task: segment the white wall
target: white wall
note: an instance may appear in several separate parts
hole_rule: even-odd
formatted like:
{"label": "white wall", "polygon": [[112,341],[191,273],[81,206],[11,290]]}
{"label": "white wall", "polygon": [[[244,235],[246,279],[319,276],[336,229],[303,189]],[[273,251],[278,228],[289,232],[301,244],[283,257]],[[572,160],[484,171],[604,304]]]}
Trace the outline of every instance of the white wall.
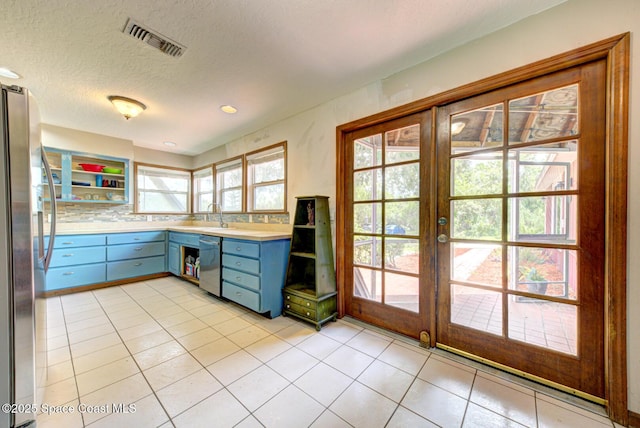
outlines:
{"label": "white wall", "polygon": [[[212,150],[194,158],[194,167],[199,166],[284,140],[288,140],[289,170],[288,207],[293,207],[296,195],[328,194],[335,205],[335,132],[336,126],[527,64],[626,32],[632,32],[631,90],[629,154],[630,158],[629,183],[637,183],[640,179],[640,122],[633,119],[640,106],[640,85],[635,85],[634,80],[640,76],[640,45],[634,43],[635,34],[640,34],[640,0],[570,0],[565,3],[444,54],[436,58],[401,72],[325,104]],[[640,311],[632,309],[640,307],[640,264],[630,262],[628,276],[628,352],[629,374],[629,409],[640,413]],[[629,262],[640,258],[640,188],[629,186]]]}
{"label": "white wall", "polygon": [[42,139],[43,145],[60,149],[124,158],[141,162],[190,169],[193,161],[193,157],[134,146],[133,141],[83,131],[46,124],[42,124]]}
{"label": "white wall", "polygon": [[67,150],[90,153],[95,153],[104,155],[129,159],[133,158],[134,149],[132,141],[78,130],[60,127],[46,124],[42,124],[42,142],[44,146]]}

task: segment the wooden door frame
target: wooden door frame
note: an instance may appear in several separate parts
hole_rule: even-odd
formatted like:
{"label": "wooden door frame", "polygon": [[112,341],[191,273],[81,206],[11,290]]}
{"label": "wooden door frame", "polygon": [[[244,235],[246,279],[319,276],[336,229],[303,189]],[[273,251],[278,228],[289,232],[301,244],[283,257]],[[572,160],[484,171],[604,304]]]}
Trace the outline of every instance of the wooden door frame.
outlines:
{"label": "wooden door frame", "polygon": [[[626,426],[629,419],[627,388],[627,343],[626,338],[627,308],[627,183],[630,33],[625,33],[598,42],[432,96],[336,127],[337,172],[336,183],[336,275],[338,287],[338,305],[339,317],[345,314],[344,284],[351,273],[346,271],[344,250],[346,241],[345,231],[348,221],[345,211],[348,191],[344,177],[349,172],[345,161],[347,133],[384,122],[433,108],[435,114],[438,105],[443,105],[595,60],[607,59],[606,136],[605,255],[605,338],[605,397],[608,414],[613,421]],[[429,293],[431,346],[435,345],[436,306],[434,290]],[[430,279],[432,283],[436,284],[436,274],[434,270]],[[435,178],[430,190],[435,198]],[[428,220],[434,220],[430,211]],[[435,228],[435,223],[428,226]]]}

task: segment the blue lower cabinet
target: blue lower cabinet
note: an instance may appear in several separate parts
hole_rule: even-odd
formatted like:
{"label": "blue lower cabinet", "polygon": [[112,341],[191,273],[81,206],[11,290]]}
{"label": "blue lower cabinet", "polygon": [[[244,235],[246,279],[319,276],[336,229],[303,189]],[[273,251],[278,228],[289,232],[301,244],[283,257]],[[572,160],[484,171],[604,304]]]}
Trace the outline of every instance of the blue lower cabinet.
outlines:
{"label": "blue lower cabinet", "polygon": [[97,247],[92,247],[60,248],[54,248],[51,259],[50,267],[55,267],[75,265],[105,262],[105,246],[99,246]]}
{"label": "blue lower cabinet", "polygon": [[112,262],[108,262],[106,270],[107,274],[106,281],[112,281],[164,272],[165,270],[165,256],[155,256],[157,257],[152,257],[129,260]]}
{"label": "blue lower cabinet", "polygon": [[105,263],[83,265],[67,266],[50,268],[46,275],[46,291],[50,291],[99,283],[106,282],[106,272]]}
{"label": "blue lower cabinet", "polygon": [[223,281],[222,288],[222,296],[254,311],[259,312],[261,308],[260,305],[260,294],[257,292],[251,291],[245,288],[237,286],[229,282]]}
{"label": "blue lower cabinet", "polygon": [[173,242],[169,242],[168,249],[168,268],[169,272],[176,276],[180,276],[181,272],[180,271],[180,244]]}
{"label": "blue lower cabinet", "polygon": [[164,242],[156,242],[137,244],[111,245],[107,247],[107,260],[109,261],[124,260],[162,255],[165,255],[165,243]]}
{"label": "blue lower cabinet", "polygon": [[113,281],[166,272],[166,239],[167,233],[163,231],[152,231],[150,232],[136,232],[107,235],[107,281]]}
{"label": "blue lower cabinet", "polygon": [[111,234],[107,235],[107,245],[130,244],[148,242],[166,241],[166,231],[150,231],[148,232],[137,232],[123,233]]}
{"label": "blue lower cabinet", "polygon": [[252,310],[272,318],[281,315],[283,305],[282,294],[289,252],[290,240],[286,239],[267,241],[254,241],[223,238],[222,251],[222,296]]}
{"label": "blue lower cabinet", "polygon": [[52,291],[106,282],[106,249],[105,245],[106,239],[105,235],[90,235],[57,235],[51,255],[51,261],[49,269],[45,277],[45,291]]}

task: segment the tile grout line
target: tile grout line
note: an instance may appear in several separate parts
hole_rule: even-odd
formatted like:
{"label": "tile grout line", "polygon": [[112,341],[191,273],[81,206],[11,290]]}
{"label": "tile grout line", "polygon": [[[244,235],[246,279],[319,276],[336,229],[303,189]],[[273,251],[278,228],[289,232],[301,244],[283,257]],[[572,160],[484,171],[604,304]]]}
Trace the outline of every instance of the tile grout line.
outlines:
{"label": "tile grout line", "polygon": [[[93,295],[109,320],[124,347],[126,348],[131,358],[142,376],[152,392],[152,393],[144,396],[135,401],[139,401],[153,394],[156,399],[167,416],[169,422],[175,427],[171,417],[154,389],[145,375],[144,372],[133,355],[133,354],[120,334],[119,330],[117,328],[113,323],[113,321],[107,312],[106,312],[102,303],[97,296]],[[139,306],[146,313],[151,316],[144,307],[143,307],[121,286],[117,286]],[[129,378],[135,376],[135,374],[133,375],[126,378]],[[157,322],[153,316],[151,317]],[[94,294],[93,290],[91,294]],[[112,385],[118,382],[114,382]]]}

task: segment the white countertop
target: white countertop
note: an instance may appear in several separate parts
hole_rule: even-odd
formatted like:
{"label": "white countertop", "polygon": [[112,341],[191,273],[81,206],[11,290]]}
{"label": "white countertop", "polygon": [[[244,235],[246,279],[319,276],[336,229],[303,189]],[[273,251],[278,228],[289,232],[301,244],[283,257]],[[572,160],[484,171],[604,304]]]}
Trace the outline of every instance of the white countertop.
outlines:
{"label": "white countertop", "polygon": [[275,231],[265,231],[242,229],[229,228],[211,227],[181,226],[176,227],[169,227],[168,230],[171,231],[200,234],[230,238],[244,239],[262,241],[268,240],[289,239],[291,238],[291,233],[286,233]]}
{"label": "white countertop", "polygon": [[291,239],[291,233],[282,231],[269,230],[246,229],[234,227],[224,228],[216,227],[185,225],[173,225],[165,223],[158,224],[137,222],[127,223],[124,222],[120,223],[101,223],[85,224],[81,227],[64,224],[59,225],[55,236],[86,234],[115,233],[141,232],[148,231],[164,230],[187,233],[201,234],[226,238],[232,238],[261,241],[284,239]]}

